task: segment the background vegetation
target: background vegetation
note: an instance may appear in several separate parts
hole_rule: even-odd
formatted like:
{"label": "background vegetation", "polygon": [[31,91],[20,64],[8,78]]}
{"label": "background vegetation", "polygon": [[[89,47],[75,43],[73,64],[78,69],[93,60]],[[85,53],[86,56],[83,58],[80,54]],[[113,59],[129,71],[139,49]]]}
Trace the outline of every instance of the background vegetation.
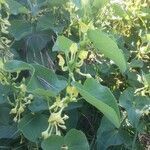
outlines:
{"label": "background vegetation", "polygon": [[148,0],[125,0],[118,3],[107,0],[0,0],[0,104],[0,149],[17,150],[22,150],[26,149],[33,150],[39,149],[48,150],[116,150],[141,150],[150,148],[150,34],[149,30],[150,20],[150,4]]}

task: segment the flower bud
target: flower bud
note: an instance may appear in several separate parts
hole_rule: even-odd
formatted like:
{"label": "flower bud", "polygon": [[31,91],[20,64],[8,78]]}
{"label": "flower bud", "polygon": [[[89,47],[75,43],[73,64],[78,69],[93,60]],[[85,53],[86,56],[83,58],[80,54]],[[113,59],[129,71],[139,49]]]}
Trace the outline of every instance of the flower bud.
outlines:
{"label": "flower bud", "polygon": [[30,95],[29,93],[28,98],[32,100],[34,97],[31,93]]}
{"label": "flower bud", "polygon": [[26,86],[25,84],[21,84],[20,87],[20,88],[22,92],[26,92],[27,91]]}
{"label": "flower bud", "polygon": [[65,120],[70,119],[68,118],[70,117],[65,114],[63,118]]}
{"label": "flower bud", "polygon": [[65,61],[63,57],[61,57],[63,56],[59,54],[57,57],[58,57],[59,61],[59,66],[63,67],[65,63]]}
{"label": "flower bud", "polygon": [[25,111],[24,110],[24,109],[21,105],[20,108],[19,107],[18,111],[20,114]]}
{"label": "flower bud", "polygon": [[42,136],[45,140],[46,139],[49,137],[48,130],[42,132]]}
{"label": "flower bud", "polygon": [[18,118],[17,120],[17,116],[15,117],[14,117],[13,121],[16,122],[17,122]]}
{"label": "flower bud", "polygon": [[81,52],[80,50],[79,57],[82,61],[83,60],[86,59],[88,55],[88,51],[82,50]]}
{"label": "flower bud", "polygon": [[70,51],[72,55],[76,53],[78,49],[78,47],[76,43],[73,43],[70,47]]}
{"label": "flower bud", "polygon": [[66,130],[68,128],[64,125],[60,125],[60,123],[58,126],[63,129]]}
{"label": "flower bud", "polygon": [[15,108],[11,109],[10,114],[16,114],[17,112],[16,106]]}

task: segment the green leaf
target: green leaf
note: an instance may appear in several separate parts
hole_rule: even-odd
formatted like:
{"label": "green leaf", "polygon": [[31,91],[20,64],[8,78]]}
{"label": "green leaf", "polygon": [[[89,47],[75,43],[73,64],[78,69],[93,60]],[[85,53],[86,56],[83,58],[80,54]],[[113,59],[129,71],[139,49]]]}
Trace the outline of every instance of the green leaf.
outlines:
{"label": "green leaf", "polygon": [[104,117],[103,118],[101,122],[101,124],[98,130],[97,137],[97,149],[99,149],[106,150],[109,146],[116,145],[121,145],[123,143],[122,138],[119,133],[118,129],[116,129],[114,125],[108,120]]}
{"label": "green leaf", "polygon": [[107,6],[105,5],[110,1],[108,0],[94,0],[93,3],[93,5],[94,7],[99,9],[105,7],[103,6]]}
{"label": "green leaf", "polygon": [[96,51],[101,53],[105,56],[114,61],[117,66],[119,67],[122,72],[126,72],[125,71],[127,67],[126,61],[123,53],[121,49],[119,49],[117,45],[108,35],[104,33],[100,30],[98,29],[94,29],[96,30],[89,30],[88,32],[88,36],[90,40],[98,50]]}
{"label": "green leaf", "polygon": [[37,29],[41,30],[39,29],[44,30],[45,30],[53,28],[54,26],[55,19],[54,16],[48,14],[46,15],[41,16],[38,20],[37,27]]}
{"label": "green leaf", "polygon": [[66,135],[65,137],[62,137],[54,135],[43,141],[41,147],[42,145],[43,150],[58,150],[65,149],[65,148],[69,150],[78,150],[76,149],[83,150],[89,150],[89,147],[88,142],[86,138],[86,137],[83,132],[73,129],[71,129]]}
{"label": "green leaf", "polygon": [[[124,91],[123,92],[121,96],[120,95],[119,102],[120,106],[124,107],[126,109],[128,116],[129,121],[131,124],[132,125],[135,127],[137,127],[139,124],[140,118],[142,114],[142,111],[140,111],[144,108],[142,102],[140,105],[143,107],[139,107],[138,105],[139,101],[138,99],[137,101],[138,97],[134,96],[134,89],[132,88],[128,88]],[[144,101],[146,101],[141,99],[143,99],[141,96],[140,100],[141,102]]]}
{"label": "green leaf", "polygon": [[46,130],[46,129],[48,125],[48,120],[47,122],[48,118],[44,115],[40,114],[31,115],[33,114],[26,114],[20,121],[18,125],[18,128],[23,134],[27,139],[33,142],[36,142],[41,136],[42,131]]}
{"label": "green leaf", "polygon": [[22,13],[26,14],[30,11],[28,9],[18,2],[14,0],[6,0],[7,4],[8,4],[10,13],[14,15],[19,15],[17,14]]}
{"label": "green leaf", "polygon": [[144,113],[148,112],[150,107],[150,98],[145,96],[135,96],[134,93],[134,89],[132,88],[127,88],[121,95],[119,99],[119,103],[121,107],[125,108],[125,109],[127,112],[128,117],[129,121],[133,127],[138,129],[141,130],[139,127],[140,127],[141,122],[140,120],[143,114]]}
{"label": "green leaf", "polygon": [[39,95],[48,97],[55,96],[60,92],[66,87],[67,83],[65,80],[62,80],[58,79],[57,75],[51,70],[47,68],[46,68],[43,66],[37,64],[33,64],[33,66],[35,70],[34,76],[31,79],[28,85],[27,90],[32,93],[37,94]]}
{"label": "green leaf", "polygon": [[144,80],[144,84],[150,87],[150,73],[146,74],[143,75]]}
{"label": "green leaf", "polygon": [[45,47],[47,44],[49,40],[49,36],[45,34],[33,34],[29,36],[28,37],[26,41],[26,45],[28,50],[34,52],[35,52],[35,54],[40,52],[44,47],[45,49]]}
{"label": "green leaf", "polygon": [[47,139],[43,141],[41,146],[43,150],[61,150],[61,148],[63,145],[64,141],[63,137],[55,135],[53,135]]}
{"label": "green leaf", "polygon": [[9,108],[4,105],[0,105],[0,125],[8,125],[10,123],[12,118],[11,117],[9,113],[10,113],[10,108]]}
{"label": "green leaf", "polygon": [[130,67],[133,68],[142,68],[144,64],[142,60],[139,60],[133,59],[130,64]]}
{"label": "green leaf", "polygon": [[58,36],[56,41],[53,47],[53,51],[60,51],[65,53],[66,55],[69,51],[70,47],[73,43],[74,42],[64,36]]}
{"label": "green leaf", "polygon": [[30,23],[24,20],[13,20],[9,22],[11,23],[11,25],[8,30],[9,30],[10,33],[15,39],[16,40],[18,41],[19,40],[30,34],[32,32],[31,25]]}
{"label": "green leaf", "polygon": [[0,97],[0,104],[2,104],[6,102],[7,102],[7,97],[10,91],[10,87],[8,85],[4,85],[0,84],[0,94],[1,92]]}
{"label": "green leaf", "polygon": [[61,6],[67,2],[69,0],[48,0],[49,5],[52,6]]}
{"label": "green leaf", "polygon": [[115,127],[107,118],[103,117],[101,121],[101,124],[98,130],[97,135],[96,143],[97,147],[98,150],[106,150],[111,146],[115,146],[123,144],[130,145],[131,145],[133,140],[132,139],[129,135],[128,132],[122,129],[116,129]]}
{"label": "green leaf", "polygon": [[123,8],[122,8],[120,4],[115,4],[117,3],[113,4],[112,3],[112,7],[114,11],[114,14],[120,17],[122,17],[122,18],[127,16],[127,14]]}
{"label": "green leaf", "polygon": [[16,123],[12,122],[12,117],[10,115],[10,110],[9,106],[8,106],[5,104],[1,105],[0,106],[0,139],[6,139],[4,138],[12,139],[16,138],[16,137],[18,134],[17,130]]}
{"label": "green leaf", "polygon": [[127,84],[128,82],[129,86],[134,87],[138,87],[142,86],[142,82],[141,84],[138,80],[138,74],[135,72],[127,71],[127,75],[128,79],[127,77]]}
{"label": "green leaf", "polygon": [[67,128],[67,132],[68,131],[73,128],[76,128],[77,126],[77,125],[79,118],[78,110],[76,109],[68,111],[66,113],[69,117],[68,121],[67,119],[65,123],[65,124]]}
{"label": "green leaf", "polygon": [[78,150],[76,149],[85,150],[89,150],[89,147],[88,142],[84,133],[80,131],[73,129],[71,129],[67,134],[64,139],[65,145],[67,145],[68,149],[71,150]]}
{"label": "green leaf", "polygon": [[28,107],[32,112],[37,112],[45,110],[49,110],[48,109],[47,101],[42,98],[43,97],[35,96],[34,99]]}
{"label": "green leaf", "polygon": [[32,76],[34,73],[34,67],[33,69],[32,65],[29,64],[22,61],[14,60],[10,60],[12,61],[7,61],[3,66],[3,70],[7,72],[12,72],[10,73],[15,72],[19,72],[23,70],[27,70],[31,71]]}
{"label": "green leaf", "polygon": [[89,103],[94,106],[104,114],[118,129],[120,125],[120,115],[119,110],[116,99],[115,98],[111,92],[107,87],[103,86],[96,81],[97,80],[90,78],[92,79],[87,79],[84,84],[85,85],[82,85],[76,82],[75,85],[84,99]]}
{"label": "green leaf", "polygon": [[0,125],[0,139],[11,139],[16,138],[17,132],[18,134],[16,126],[10,125]]}
{"label": "green leaf", "polygon": [[91,4],[90,6],[90,0],[81,0],[81,7],[83,10],[85,14],[88,14],[91,10],[91,6],[90,8]]}
{"label": "green leaf", "polygon": [[41,31],[50,29],[57,33],[62,33],[63,30],[66,22],[58,22],[57,18],[56,20],[57,16],[56,18],[53,14],[48,14],[44,15],[38,18],[37,26],[37,30],[40,30]]}

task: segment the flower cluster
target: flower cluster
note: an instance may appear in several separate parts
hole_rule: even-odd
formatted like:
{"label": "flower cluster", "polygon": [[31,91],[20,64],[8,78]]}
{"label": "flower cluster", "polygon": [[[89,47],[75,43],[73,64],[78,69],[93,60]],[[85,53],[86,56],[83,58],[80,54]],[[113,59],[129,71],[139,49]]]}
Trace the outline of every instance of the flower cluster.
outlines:
{"label": "flower cluster", "polygon": [[26,86],[23,82],[20,86],[14,86],[16,89],[16,93],[14,93],[14,95],[15,103],[10,102],[13,107],[10,112],[10,114],[14,114],[15,115],[14,120],[15,122],[19,122],[21,118],[21,114],[25,111],[26,105],[30,104],[34,97],[32,94],[26,95],[27,91]]}
{"label": "flower cluster", "polygon": [[83,49],[82,50],[78,50],[78,47],[76,43],[73,43],[70,47],[69,54],[70,52],[70,55],[64,56],[60,54],[58,54],[59,63],[58,63],[62,70],[63,71],[69,71],[69,75],[74,82],[75,80],[73,73],[74,75],[74,71],[75,72],[83,76],[90,77],[92,77],[88,74],[81,73],[80,68],[83,64],[85,59],[87,59],[88,55],[88,51]]}
{"label": "flower cluster", "polygon": [[60,96],[56,97],[55,102],[49,107],[50,113],[49,119],[48,120],[48,124],[49,124],[47,129],[46,130],[42,132],[42,137],[45,139],[52,135],[52,134],[61,135],[60,129],[66,130],[64,129],[66,129],[65,122],[69,117],[65,114],[63,112],[64,108],[66,108],[70,102],[75,102],[78,100],[76,99],[78,96],[78,90],[73,86],[68,86],[66,89],[67,96],[61,99],[61,97]]}

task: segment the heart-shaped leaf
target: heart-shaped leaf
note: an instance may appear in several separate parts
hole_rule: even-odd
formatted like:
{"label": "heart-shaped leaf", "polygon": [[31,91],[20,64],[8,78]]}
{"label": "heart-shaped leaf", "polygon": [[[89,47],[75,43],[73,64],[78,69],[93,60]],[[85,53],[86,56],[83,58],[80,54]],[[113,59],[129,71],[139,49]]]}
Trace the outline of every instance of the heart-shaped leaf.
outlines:
{"label": "heart-shaped leaf", "polygon": [[59,22],[55,16],[51,13],[47,13],[49,14],[43,15],[42,16],[38,18],[37,26],[37,30],[41,31],[50,29],[56,33],[62,33],[64,28],[65,27],[67,23],[64,21],[63,22],[61,21]]}
{"label": "heart-shaped leaf", "polygon": [[121,96],[120,95],[119,101],[120,105],[126,109],[128,116],[128,118],[132,126],[133,125],[134,127],[138,127],[139,123],[140,123],[140,119],[142,115],[144,108],[146,108],[147,105],[147,108],[150,107],[150,99],[148,97],[136,96],[135,97],[134,90],[133,88],[128,88],[124,91],[123,92]]}
{"label": "heart-shaped leaf", "polygon": [[73,129],[71,129],[66,135],[65,137],[58,136],[54,135],[50,137],[42,142],[42,146],[43,150],[59,150],[63,149],[74,150],[80,149],[78,150],[89,150],[89,147],[88,142],[86,138],[86,137],[83,132]]}
{"label": "heart-shaped leaf", "polygon": [[27,88],[29,92],[43,96],[49,97],[51,96],[55,96],[66,87],[67,82],[64,80],[58,79],[57,75],[51,70],[47,68],[46,68],[43,66],[37,64],[33,64],[33,66],[35,70],[34,76],[31,79],[29,83]]}
{"label": "heart-shaped leaf", "polygon": [[45,47],[49,40],[49,36],[45,34],[33,34],[29,36],[28,37],[26,41],[26,45],[28,49],[29,50],[34,52],[38,52],[38,53]]}
{"label": "heart-shaped leaf", "polygon": [[32,28],[30,23],[24,20],[13,20],[10,22],[11,24],[10,28],[9,26],[9,31],[11,35],[15,38],[15,40],[19,41],[20,40],[31,33],[32,33]]}
{"label": "heart-shaped leaf", "polygon": [[100,8],[100,9],[104,7],[105,5],[106,7],[106,4],[110,1],[108,0],[102,0],[104,1],[100,0],[94,0],[93,2],[93,6],[98,9]]}
{"label": "heart-shaped leaf", "polygon": [[20,13],[22,13],[26,14],[30,11],[20,3],[15,0],[6,0],[7,4],[8,4],[10,13],[16,15]]}
{"label": "heart-shaped leaf", "polygon": [[42,98],[43,97],[35,96],[34,99],[28,107],[32,112],[37,112],[45,110],[49,110],[48,109],[47,101]]}
{"label": "heart-shaped leaf", "polygon": [[0,94],[1,92],[0,97],[0,104],[2,104],[6,102],[7,102],[7,97],[10,91],[10,87],[8,85],[4,85],[0,84]]}
{"label": "heart-shaped leaf", "polygon": [[48,120],[47,116],[40,114],[28,114],[24,116],[20,121],[18,125],[18,128],[23,134],[26,138],[33,142],[36,142],[39,137],[41,137],[41,132],[45,130],[46,129],[48,125],[48,121],[46,120]]}
{"label": "heart-shaped leaf", "polygon": [[146,74],[143,75],[144,80],[144,84],[145,86],[149,86],[150,88],[150,73]]}
{"label": "heart-shaped leaf", "polygon": [[114,125],[105,117],[103,117],[101,121],[101,123],[97,133],[97,138],[96,142],[97,148],[99,150],[107,150],[109,147],[119,145],[124,144],[128,146],[132,146],[131,145],[133,141],[133,140],[128,132],[121,128],[120,129],[116,129]]}

